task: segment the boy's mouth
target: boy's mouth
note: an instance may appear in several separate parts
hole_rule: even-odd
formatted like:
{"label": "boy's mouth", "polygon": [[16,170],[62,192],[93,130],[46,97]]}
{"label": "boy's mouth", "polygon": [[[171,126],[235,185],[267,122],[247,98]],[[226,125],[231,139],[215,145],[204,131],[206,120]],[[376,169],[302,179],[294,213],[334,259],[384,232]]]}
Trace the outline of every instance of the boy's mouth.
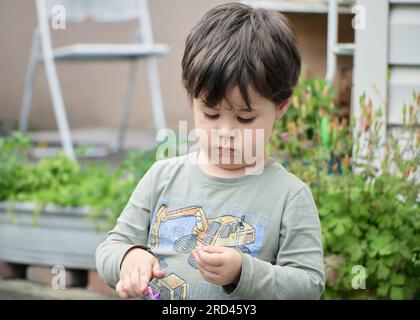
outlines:
{"label": "boy's mouth", "polygon": [[226,156],[233,156],[235,152],[235,149],[234,148],[224,147],[218,147],[216,150],[218,151],[219,155]]}

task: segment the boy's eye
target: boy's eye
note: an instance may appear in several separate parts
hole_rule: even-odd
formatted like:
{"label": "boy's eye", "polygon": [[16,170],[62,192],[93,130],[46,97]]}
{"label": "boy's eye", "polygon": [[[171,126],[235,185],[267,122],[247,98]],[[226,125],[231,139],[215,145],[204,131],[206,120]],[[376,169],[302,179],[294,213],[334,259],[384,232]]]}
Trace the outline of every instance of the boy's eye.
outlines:
{"label": "boy's eye", "polygon": [[210,115],[206,113],[204,113],[205,117],[211,120],[217,119],[219,116],[218,114],[212,115]]}
{"label": "boy's eye", "polygon": [[238,117],[237,120],[242,123],[252,123],[254,121],[255,117],[246,119],[244,118]]}

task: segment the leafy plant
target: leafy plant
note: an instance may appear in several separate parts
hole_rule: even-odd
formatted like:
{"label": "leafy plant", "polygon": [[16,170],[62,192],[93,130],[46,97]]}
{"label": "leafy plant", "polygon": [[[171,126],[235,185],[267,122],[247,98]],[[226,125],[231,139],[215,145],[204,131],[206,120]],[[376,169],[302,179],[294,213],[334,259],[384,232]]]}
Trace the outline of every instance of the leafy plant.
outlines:
{"label": "leafy plant", "polygon": [[5,199],[8,195],[16,193],[22,188],[23,180],[27,174],[25,164],[27,160],[27,151],[30,144],[30,139],[26,136],[18,132],[14,132],[10,137],[1,139],[0,140],[0,199]]}
{"label": "leafy plant", "polygon": [[[321,124],[326,121],[330,127],[336,124],[346,126],[346,119],[340,120],[340,111],[335,102],[334,88],[326,81],[319,78],[315,77],[309,79],[301,78],[294,90],[291,106],[284,116],[275,121],[272,134],[268,148],[268,153],[289,160],[306,158],[310,158],[315,151],[314,146],[320,144],[323,138]],[[337,141],[342,141],[338,138]]]}
{"label": "leafy plant", "polygon": [[[17,201],[28,201],[37,203],[37,208],[34,214],[34,223],[35,225],[44,205],[51,203],[64,206],[83,207],[90,207],[89,219],[96,221],[103,219],[107,220],[107,229],[112,228],[127,202],[138,181],[155,161],[155,154],[154,149],[128,152],[124,162],[113,171],[107,164],[90,163],[84,166],[67,158],[64,153],[52,158],[44,158],[35,163],[29,163],[27,155],[27,149],[30,144],[30,139],[19,133],[14,133],[11,137],[0,139],[0,195],[0,200]],[[13,216],[11,211],[8,216]]]}
{"label": "leafy plant", "polygon": [[[420,136],[418,125],[418,119],[420,110],[420,94],[413,93],[413,102],[407,107],[403,108],[403,125],[396,136],[390,134],[386,139],[382,136],[384,107],[373,108],[371,101],[363,95],[360,99],[361,115],[360,119],[352,119],[350,126],[331,126],[330,135],[335,137],[328,146],[318,140],[311,152],[312,158],[295,159],[288,164],[288,169],[300,177],[311,186],[319,212],[322,226],[327,281],[324,299],[351,298],[380,298],[403,299],[419,298],[420,260],[419,232],[420,217],[419,202],[419,183],[415,176],[418,171]],[[356,276],[354,266],[362,266],[366,273],[366,290],[354,289],[352,284]],[[337,162],[332,170],[328,170],[329,161],[325,155],[338,154],[342,169],[339,175]],[[355,132],[354,153],[341,153],[352,143],[351,132]],[[334,150],[340,143],[342,147],[338,153]]]}

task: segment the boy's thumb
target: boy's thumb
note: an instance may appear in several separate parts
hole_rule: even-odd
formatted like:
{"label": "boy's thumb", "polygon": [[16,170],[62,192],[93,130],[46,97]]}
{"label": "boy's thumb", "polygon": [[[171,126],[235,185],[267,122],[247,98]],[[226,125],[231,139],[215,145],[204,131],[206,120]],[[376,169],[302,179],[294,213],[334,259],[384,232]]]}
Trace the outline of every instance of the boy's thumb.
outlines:
{"label": "boy's thumb", "polygon": [[161,270],[160,266],[158,262],[155,262],[155,263],[152,270],[153,272],[153,276],[157,278],[160,278],[164,276],[165,274],[165,272]]}
{"label": "boy's thumb", "polygon": [[202,249],[207,252],[210,253],[223,253],[224,249],[222,247],[216,246],[203,246]]}

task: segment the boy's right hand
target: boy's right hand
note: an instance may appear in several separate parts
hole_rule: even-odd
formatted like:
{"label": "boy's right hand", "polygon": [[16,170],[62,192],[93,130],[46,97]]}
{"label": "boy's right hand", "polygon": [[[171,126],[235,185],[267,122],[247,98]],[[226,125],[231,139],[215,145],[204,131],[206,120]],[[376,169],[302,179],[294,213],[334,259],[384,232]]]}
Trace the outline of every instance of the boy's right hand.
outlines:
{"label": "boy's right hand", "polygon": [[133,249],[129,250],[123,259],[120,272],[120,280],[116,286],[116,290],[119,296],[126,299],[141,296],[143,296],[149,282],[152,278],[162,278],[166,273],[160,269],[159,263],[155,256],[145,250],[138,248]]}

